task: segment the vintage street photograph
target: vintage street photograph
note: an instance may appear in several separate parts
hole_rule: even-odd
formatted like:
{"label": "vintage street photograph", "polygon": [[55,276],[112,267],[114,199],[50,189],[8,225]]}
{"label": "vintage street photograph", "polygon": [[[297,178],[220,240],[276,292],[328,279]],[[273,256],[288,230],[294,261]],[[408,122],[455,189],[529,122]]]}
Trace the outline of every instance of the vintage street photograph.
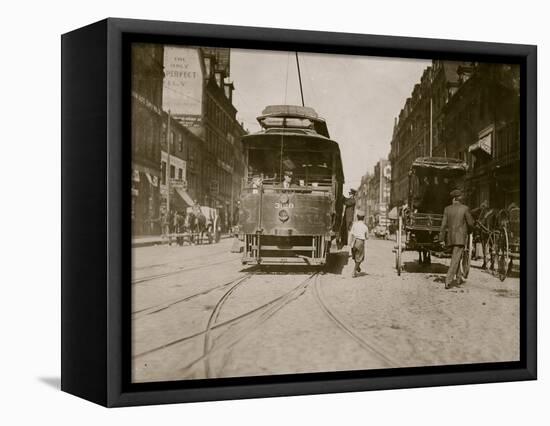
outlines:
{"label": "vintage street photograph", "polygon": [[131,314],[132,383],[519,361],[520,350],[520,70],[517,64],[379,57],[320,53],[133,43],[131,50],[131,200],[132,249]]}

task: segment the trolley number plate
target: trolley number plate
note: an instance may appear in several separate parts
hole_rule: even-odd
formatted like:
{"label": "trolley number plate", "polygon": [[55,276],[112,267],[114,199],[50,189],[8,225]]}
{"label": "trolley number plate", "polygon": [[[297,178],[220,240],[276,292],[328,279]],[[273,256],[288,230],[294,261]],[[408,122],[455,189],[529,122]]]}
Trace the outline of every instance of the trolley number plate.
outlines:
{"label": "trolley number plate", "polygon": [[276,202],[275,204],[275,208],[278,209],[283,208],[287,208],[291,209],[294,208],[294,204],[292,203],[284,203]]}

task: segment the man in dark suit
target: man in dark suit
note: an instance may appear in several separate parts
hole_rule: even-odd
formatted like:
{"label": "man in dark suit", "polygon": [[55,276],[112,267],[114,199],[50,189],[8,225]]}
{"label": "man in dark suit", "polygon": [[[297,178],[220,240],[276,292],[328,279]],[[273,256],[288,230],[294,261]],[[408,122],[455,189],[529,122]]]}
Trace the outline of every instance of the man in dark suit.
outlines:
{"label": "man in dark suit", "polygon": [[447,246],[452,247],[452,255],[451,262],[445,282],[445,288],[449,289],[456,274],[459,285],[464,282],[460,268],[460,263],[468,237],[469,229],[473,228],[474,222],[469,210],[468,206],[461,203],[462,193],[459,189],[452,191],[450,194],[452,198],[452,204],[448,206],[444,209],[443,218],[440,230],[439,241],[444,242],[445,240]]}

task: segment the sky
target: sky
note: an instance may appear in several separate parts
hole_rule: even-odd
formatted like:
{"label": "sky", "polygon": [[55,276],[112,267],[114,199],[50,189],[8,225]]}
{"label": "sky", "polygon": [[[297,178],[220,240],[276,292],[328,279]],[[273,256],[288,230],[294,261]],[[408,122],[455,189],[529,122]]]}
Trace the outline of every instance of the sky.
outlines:
{"label": "sky", "polygon": [[[331,138],[339,143],[341,152],[346,183],[345,188],[358,187],[362,176],[368,172],[372,173],[375,164],[381,158],[387,158],[389,153],[394,120],[397,116],[430,61],[410,59],[307,53],[299,52],[299,57],[305,105],[312,107],[326,120]],[[266,105],[281,104],[301,105],[299,84],[295,52],[282,52],[233,49],[231,53],[231,78],[235,86],[233,102],[238,111],[237,117],[248,131],[253,132],[260,130],[256,119]]]}

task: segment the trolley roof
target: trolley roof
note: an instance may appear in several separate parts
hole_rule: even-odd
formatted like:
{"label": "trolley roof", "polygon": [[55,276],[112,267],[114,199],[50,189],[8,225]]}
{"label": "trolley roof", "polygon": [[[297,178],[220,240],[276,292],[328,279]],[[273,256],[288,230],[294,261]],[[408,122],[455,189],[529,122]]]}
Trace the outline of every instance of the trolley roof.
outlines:
{"label": "trolley roof", "polygon": [[[265,108],[257,119],[262,127],[262,131],[242,136],[242,143],[248,149],[273,149],[280,150],[281,143],[285,144],[285,149],[291,150],[320,151],[333,151],[336,155],[336,172],[342,182],[344,178],[339,146],[336,141],[331,140],[325,120],[319,117],[314,108],[291,105],[270,105]],[[268,119],[275,119],[270,122]]]}
{"label": "trolley roof", "polygon": [[261,127],[267,131],[277,128],[283,128],[295,130],[301,130],[305,132],[315,132],[329,139],[330,137],[325,120],[319,116],[313,108],[294,105],[270,105],[265,107],[261,114],[257,119]]}

